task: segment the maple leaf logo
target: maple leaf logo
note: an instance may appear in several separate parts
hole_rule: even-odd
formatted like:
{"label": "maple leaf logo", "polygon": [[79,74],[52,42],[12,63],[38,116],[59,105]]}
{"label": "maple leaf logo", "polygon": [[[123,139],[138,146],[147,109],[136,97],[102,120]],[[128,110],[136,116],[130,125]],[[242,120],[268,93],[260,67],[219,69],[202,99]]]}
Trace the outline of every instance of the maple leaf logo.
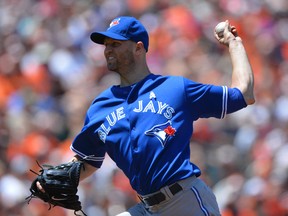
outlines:
{"label": "maple leaf logo", "polygon": [[153,127],[145,132],[146,135],[155,137],[159,140],[163,147],[164,147],[169,138],[170,138],[175,135],[176,131],[176,129],[172,127],[172,125],[171,121],[167,121],[166,123],[153,126]]}
{"label": "maple leaf logo", "polygon": [[165,130],[164,128],[164,132],[168,135],[171,136],[175,136],[174,135],[176,131],[174,127],[173,129],[173,127],[169,125]]}

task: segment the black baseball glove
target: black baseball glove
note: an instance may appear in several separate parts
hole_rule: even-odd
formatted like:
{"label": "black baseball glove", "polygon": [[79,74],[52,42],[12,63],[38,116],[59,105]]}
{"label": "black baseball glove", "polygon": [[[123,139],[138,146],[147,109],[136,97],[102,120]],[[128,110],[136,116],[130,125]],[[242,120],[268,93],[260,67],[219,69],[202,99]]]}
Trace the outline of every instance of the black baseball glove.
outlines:
{"label": "black baseball glove", "polygon": [[[28,199],[28,205],[32,198],[39,198],[46,202],[50,204],[49,211],[53,205],[53,207],[58,206],[69,209],[74,210],[74,214],[77,215],[77,211],[81,211],[85,215],[86,215],[82,210],[81,202],[79,201],[79,197],[77,194],[78,189],[77,189],[79,182],[81,169],[84,169],[84,165],[82,161],[75,161],[55,166],[47,165],[41,165],[37,162],[41,170],[37,173],[31,169],[31,171],[39,176],[32,182],[30,189],[31,195],[25,199]],[[40,191],[37,186],[36,182],[40,183],[44,191]]]}

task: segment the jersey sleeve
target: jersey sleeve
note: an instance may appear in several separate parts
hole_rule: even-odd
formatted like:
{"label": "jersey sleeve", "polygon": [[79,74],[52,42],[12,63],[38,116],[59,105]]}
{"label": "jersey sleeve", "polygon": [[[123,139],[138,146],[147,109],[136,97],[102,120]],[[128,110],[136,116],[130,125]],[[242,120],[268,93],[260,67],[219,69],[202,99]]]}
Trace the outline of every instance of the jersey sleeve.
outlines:
{"label": "jersey sleeve", "polygon": [[101,112],[105,109],[102,109],[101,104],[105,105],[105,101],[110,98],[110,89],[103,92],[94,99],[91,104],[88,110],[87,110],[83,128],[73,141],[70,147],[70,149],[83,159],[88,163],[96,168],[100,168],[102,164],[107,151],[107,148],[105,144],[101,139],[103,135],[98,130],[102,123],[102,116],[106,116]]}
{"label": "jersey sleeve", "polygon": [[226,114],[232,113],[237,111],[247,106],[247,105],[241,92],[236,88],[229,88],[226,86],[217,86],[215,85],[198,83],[184,78],[184,85],[187,101],[189,108],[192,112],[193,117],[195,120],[199,118],[207,118],[211,117],[220,118],[224,118]]}
{"label": "jersey sleeve", "polygon": [[81,131],[75,138],[72,143],[70,147],[73,152],[74,152],[88,163],[93,166],[97,168],[100,168],[103,162],[105,156],[106,150],[105,145],[101,142],[99,141],[99,137],[97,132],[95,128],[96,128],[96,126],[90,123],[89,125],[89,121],[88,117],[86,117],[85,122],[85,124]]}

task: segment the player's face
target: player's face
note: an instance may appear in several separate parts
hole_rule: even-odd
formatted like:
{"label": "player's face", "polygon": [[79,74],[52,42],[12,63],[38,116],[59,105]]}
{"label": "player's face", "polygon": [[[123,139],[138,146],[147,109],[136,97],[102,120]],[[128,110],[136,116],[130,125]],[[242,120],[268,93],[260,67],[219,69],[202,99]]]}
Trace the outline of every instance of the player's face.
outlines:
{"label": "player's face", "polygon": [[106,38],[104,42],[105,47],[104,54],[107,62],[107,66],[110,71],[112,71],[120,73],[126,73],[130,71],[134,67],[135,63],[133,52],[135,48],[136,43],[135,43],[131,41],[123,41],[115,40],[110,38]]}

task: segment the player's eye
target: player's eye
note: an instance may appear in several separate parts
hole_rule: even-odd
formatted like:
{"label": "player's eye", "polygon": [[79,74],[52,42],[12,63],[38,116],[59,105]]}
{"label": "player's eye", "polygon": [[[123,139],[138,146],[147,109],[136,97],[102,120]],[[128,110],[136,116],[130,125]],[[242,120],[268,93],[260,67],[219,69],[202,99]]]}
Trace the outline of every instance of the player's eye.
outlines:
{"label": "player's eye", "polygon": [[113,42],[112,45],[112,47],[118,47],[122,44],[118,42],[117,42]]}
{"label": "player's eye", "polygon": [[114,42],[108,43],[104,43],[104,45],[107,49],[107,47],[115,48],[120,46],[121,44],[122,43],[116,41]]}

